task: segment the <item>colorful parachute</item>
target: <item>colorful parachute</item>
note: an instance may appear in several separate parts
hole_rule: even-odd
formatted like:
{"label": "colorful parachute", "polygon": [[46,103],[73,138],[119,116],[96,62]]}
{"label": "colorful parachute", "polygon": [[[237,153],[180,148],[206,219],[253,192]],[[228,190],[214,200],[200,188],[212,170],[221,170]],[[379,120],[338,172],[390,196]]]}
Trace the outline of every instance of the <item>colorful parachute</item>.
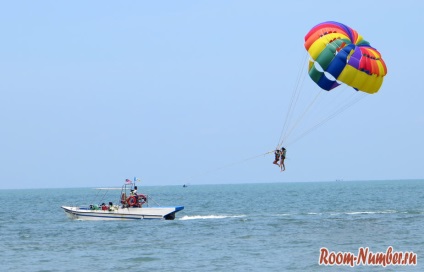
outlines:
{"label": "colorful parachute", "polygon": [[305,37],[305,47],[312,59],[309,63],[309,74],[313,81],[323,89],[328,91],[340,85],[341,82],[361,91],[368,93],[376,93],[382,85],[384,76],[387,74],[387,68],[379,52],[363,39],[363,37],[351,28],[341,23],[328,21],[317,25],[311,29]]}

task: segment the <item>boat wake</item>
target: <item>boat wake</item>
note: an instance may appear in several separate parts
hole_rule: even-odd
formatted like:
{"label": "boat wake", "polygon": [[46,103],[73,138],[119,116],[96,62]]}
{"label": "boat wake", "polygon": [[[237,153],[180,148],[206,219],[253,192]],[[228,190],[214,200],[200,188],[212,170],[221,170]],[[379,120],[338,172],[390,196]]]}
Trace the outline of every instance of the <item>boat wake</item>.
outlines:
{"label": "boat wake", "polygon": [[214,219],[218,219],[235,218],[242,218],[247,216],[245,215],[199,215],[189,216],[187,215],[182,217],[178,220],[201,220]]}

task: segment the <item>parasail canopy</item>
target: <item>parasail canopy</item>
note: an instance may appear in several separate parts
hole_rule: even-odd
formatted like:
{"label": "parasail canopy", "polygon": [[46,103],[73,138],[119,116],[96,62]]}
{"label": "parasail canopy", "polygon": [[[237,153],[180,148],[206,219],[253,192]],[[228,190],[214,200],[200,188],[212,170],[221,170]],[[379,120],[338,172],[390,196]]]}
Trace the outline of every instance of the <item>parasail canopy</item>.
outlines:
{"label": "parasail canopy", "polygon": [[305,37],[305,43],[304,45],[312,60],[309,61],[309,74],[312,80],[321,88],[328,91],[334,89],[342,83],[346,84],[357,90],[372,94],[377,92],[380,88],[383,82],[383,78],[387,73],[387,67],[379,52],[374,48],[355,30],[343,24],[337,22],[327,21],[319,24],[312,28]]}

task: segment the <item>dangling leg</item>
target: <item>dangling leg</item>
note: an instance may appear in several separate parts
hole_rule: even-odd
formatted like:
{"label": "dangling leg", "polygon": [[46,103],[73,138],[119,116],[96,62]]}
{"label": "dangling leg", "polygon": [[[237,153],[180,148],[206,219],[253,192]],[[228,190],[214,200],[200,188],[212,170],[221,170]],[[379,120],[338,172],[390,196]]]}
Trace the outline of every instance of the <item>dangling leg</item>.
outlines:
{"label": "dangling leg", "polygon": [[285,158],[281,158],[280,167],[281,168],[281,172],[284,171],[285,171],[285,166],[284,162]]}

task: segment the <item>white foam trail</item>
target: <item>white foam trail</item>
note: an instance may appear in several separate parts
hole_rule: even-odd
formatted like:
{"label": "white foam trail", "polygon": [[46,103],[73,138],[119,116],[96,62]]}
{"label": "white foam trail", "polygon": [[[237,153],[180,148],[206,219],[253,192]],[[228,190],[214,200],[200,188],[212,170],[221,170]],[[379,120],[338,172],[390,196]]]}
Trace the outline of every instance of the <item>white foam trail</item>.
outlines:
{"label": "white foam trail", "polygon": [[362,214],[383,214],[396,213],[396,211],[392,210],[388,210],[386,211],[369,211],[353,212],[347,212],[345,213],[351,215]]}
{"label": "white foam trail", "polygon": [[284,213],[280,214],[276,214],[276,216],[291,216],[292,214],[287,213]]}
{"label": "white foam trail", "polygon": [[217,219],[234,218],[239,218],[247,216],[245,215],[201,215],[187,216],[187,215],[182,217],[178,220],[198,220],[213,219]]}

